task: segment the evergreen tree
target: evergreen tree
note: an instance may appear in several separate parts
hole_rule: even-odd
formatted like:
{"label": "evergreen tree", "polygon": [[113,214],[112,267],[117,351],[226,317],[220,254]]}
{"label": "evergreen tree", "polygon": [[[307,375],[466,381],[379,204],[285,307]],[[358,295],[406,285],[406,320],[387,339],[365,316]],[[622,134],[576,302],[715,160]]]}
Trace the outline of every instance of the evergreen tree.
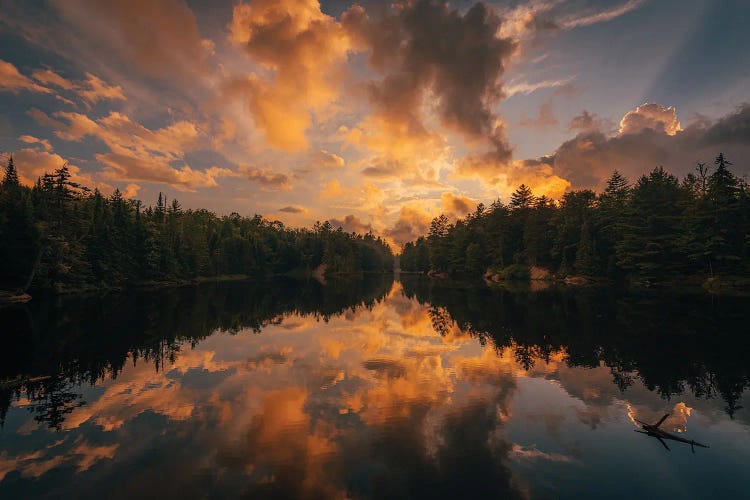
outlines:
{"label": "evergreen tree", "polygon": [[511,196],[510,206],[514,209],[527,209],[531,207],[534,201],[534,197],[531,188],[525,185],[526,184],[521,184],[514,192]]}
{"label": "evergreen tree", "polygon": [[15,187],[19,186],[19,180],[16,168],[15,169],[13,158],[11,154],[10,156],[5,170],[5,174],[2,182],[2,186],[7,189],[8,188]]}

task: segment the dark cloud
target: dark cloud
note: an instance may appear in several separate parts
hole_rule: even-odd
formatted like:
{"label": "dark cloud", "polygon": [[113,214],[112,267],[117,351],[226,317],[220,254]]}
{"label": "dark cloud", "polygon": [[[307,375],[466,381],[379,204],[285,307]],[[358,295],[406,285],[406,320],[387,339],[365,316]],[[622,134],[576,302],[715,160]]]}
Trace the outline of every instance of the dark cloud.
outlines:
{"label": "dark cloud", "polygon": [[363,365],[365,369],[376,372],[380,375],[389,378],[400,378],[406,376],[407,372],[407,368],[403,364],[396,360],[386,359],[372,359],[364,362]]}
{"label": "dark cloud", "polygon": [[718,120],[707,129],[703,135],[702,141],[704,145],[709,146],[729,144],[746,145],[750,144],[750,104],[746,103],[736,109],[736,111],[723,117]]}
{"label": "dark cloud", "polygon": [[[655,121],[648,123],[641,117],[634,119],[631,111],[626,115],[629,119],[618,135],[611,136],[597,129],[581,132],[574,138],[563,143],[551,157],[539,160],[551,166],[555,173],[571,181],[574,187],[600,187],[615,168],[633,180],[647,171],[659,165],[680,176],[692,171],[697,161],[710,162],[721,151],[729,158],[746,158],[750,153],[750,105],[745,104],[732,113],[714,121],[701,119],[670,135],[668,126],[674,126],[673,117],[665,121]],[[740,176],[747,172],[747,166],[738,163],[734,169]]]}
{"label": "dark cloud", "polygon": [[278,211],[281,212],[298,214],[296,213],[306,213],[307,211],[308,210],[303,207],[295,205],[290,205],[279,209]]}
{"label": "dark cloud", "polygon": [[570,120],[568,126],[568,130],[588,131],[594,129],[600,129],[599,120],[595,114],[590,113],[586,110],[583,110],[581,114],[576,116]]}
{"label": "dark cloud", "polygon": [[361,234],[371,232],[373,228],[371,224],[365,222],[355,215],[351,214],[345,216],[343,220],[334,218],[329,220],[332,226],[336,228],[341,228],[346,232],[350,233],[352,232]]}
{"label": "dark cloud", "polygon": [[482,3],[477,3],[463,14],[446,3],[427,0],[397,3],[391,11],[377,19],[370,19],[362,8],[352,8],[342,18],[343,24],[361,46],[369,50],[369,61],[372,68],[384,76],[382,80],[370,82],[370,97],[378,112],[391,119],[407,124],[412,132],[418,133],[424,130],[421,112],[423,101],[429,91],[434,98],[432,102],[443,124],[461,132],[474,139],[486,139],[501,156],[509,157],[510,151],[501,125],[492,108],[503,95],[500,83],[508,59],[517,46],[513,40],[498,36],[501,19]]}
{"label": "dark cloud", "polygon": [[401,208],[399,216],[393,227],[384,230],[383,234],[398,245],[402,245],[407,242],[412,241],[421,236],[427,234],[432,218],[430,214],[417,208],[406,205]]}
{"label": "dark cloud", "polygon": [[403,172],[403,168],[400,162],[388,158],[378,157],[373,160],[372,164],[361,171],[363,175],[384,180],[389,179],[396,179],[400,178]]}
{"label": "dark cloud", "polygon": [[273,170],[250,167],[240,167],[239,172],[251,180],[256,182],[262,186],[276,190],[286,190],[291,189],[290,178],[287,174],[274,172]]}
{"label": "dark cloud", "polygon": [[463,216],[472,211],[477,204],[478,203],[470,198],[446,192],[441,195],[441,212],[451,217],[456,217]]}

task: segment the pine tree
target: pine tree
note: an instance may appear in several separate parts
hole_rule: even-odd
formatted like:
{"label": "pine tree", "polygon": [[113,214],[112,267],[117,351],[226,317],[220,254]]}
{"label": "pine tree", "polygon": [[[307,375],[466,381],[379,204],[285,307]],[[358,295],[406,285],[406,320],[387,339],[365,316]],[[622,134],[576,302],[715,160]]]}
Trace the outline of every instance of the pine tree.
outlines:
{"label": "pine tree", "polygon": [[527,209],[531,207],[534,202],[534,197],[531,188],[525,185],[526,184],[521,184],[511,196],[510,206],[514,209]]}
{"label": "pine tree", "polygon": [[19,180],[16,168],[15,168],[13,159],[12,155],[10,155],[5,171],[5,175],[1,185],[6,188],[19,186]]}
{"label": "pine tree", "polygon": [[710,223],[712,227],[707,228],[711,233],[707,240],[707,250],[710,257],[716,264],[717,271],[733,273],[736,265],[741,259],[745,236],[742,230],[741,220],[739,179],[727,168],[732,165],[721,152],[715,160],[716,170],[708,177],[707,197],[711,204],[711,214]]}

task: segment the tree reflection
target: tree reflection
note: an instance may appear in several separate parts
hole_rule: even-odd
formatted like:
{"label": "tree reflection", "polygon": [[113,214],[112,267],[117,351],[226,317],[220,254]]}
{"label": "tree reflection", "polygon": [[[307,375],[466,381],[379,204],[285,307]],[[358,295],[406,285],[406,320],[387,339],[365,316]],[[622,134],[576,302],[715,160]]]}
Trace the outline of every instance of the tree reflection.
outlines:
{"label": "tree reflection", "polygon": [[451,323],[484,341],[490,340],[498,349],[512,347],[517,361],[528,371],[539,360],[546,360],[553,351],[565,350],[569,366],[598,367],[602,361],[611,371],[614,383],[622,392],[632,385],[637,376],[648,389],[668,399],[689,389],[698,398],[721,397],[726,404],[725,411],[731,418],[741,407],[738,403],[744,391],[750,387],[750,361],[745,354],[750,347],[746,321],[747,299],[736,297],[714,297],[703,293],[693,294],[661,292],[633,293],[608,288],[552,289],[531,292],[528,288],[508,290],[406,276],[402,280],[405,295],[430,306],[437,332],[448,329]]}
{"label": "tree reflection", "polygon": [[0,309],[0,324],[4,324],[3,348],[0,352],[0,426],[4,421],[10,404],[24,395],[30,399],[29,407],[38,421],[58,430],[69,412],[85,403],[72,387],[87,383],[92,385],[108,377],[116,379],[127,362],[148,361],[158,372],[173,363],[182,346],[194,346],[217,330],[234,334],[246,329],[259,333],[265,326],[281,321],[286,315],[297,314],[327,321],[330,317],[361,306],[370,308],[384,299],[392,285],[392,277],[387,275],[365,275],[354,279],[336,280],[325,287],[316,281],[275,280],[271,283],[230,282],[205,284],[197,286],[90,296],[66,297],[34,301],[24,306]]}

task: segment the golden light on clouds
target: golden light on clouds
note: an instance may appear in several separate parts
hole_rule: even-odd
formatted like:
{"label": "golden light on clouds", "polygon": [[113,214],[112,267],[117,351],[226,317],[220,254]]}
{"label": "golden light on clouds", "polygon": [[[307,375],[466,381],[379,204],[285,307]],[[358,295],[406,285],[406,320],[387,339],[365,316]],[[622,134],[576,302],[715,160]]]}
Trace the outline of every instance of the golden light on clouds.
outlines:
{"label": "golden light on clouds", "polygon": [[236,2],[222,10],[176,0],[136,1],[54,0],[48,5],[55,29],[37,19],[32,10],[10,5],[4,18],[25,44],[51,51],[52,60],[0,60],[0,98],[18,99],[22,117],[13,133],[3,129],[2,151],[18,151],[16,163],[26,183],[66,159],[78,168],[77,181],[110,193],[115,188],[152,204],[161,190],[179,196],[184,207],[247,214],[304,206],[290,223],[309,226],[318,220],[347,221],[347,227],[368,228],[396,243],[424,234],[426,214],[433,217],[443,210],[452,218],[466,212],[443,200],[446,192],[488,205],[499,198],[503,201],[523,182],[535,193],[557,199],[574,188],[600,188],[615,167],[632,180],[655,164],[682,174],[720,149],[735,158],[734,150],[746,148],[746,138],[737,136],[747,118],[746,106],[716,119],[700,115],[681,123],[675,107],[656,103],[584,101],[585,70],[561,64],[553,40],[579,28],[632,15],[644,3],[635,0],[608,7],[525,1],[509,7],[479,2],[465,4],[419,0],[376,4],[322,4],[317,0],[257,0]]}
{"label": "golden light on clouds", "polygon": [[242,3],[235,5],[230,26],[230,38],[233,43],[245,49],[249,57],[272,73],[266,77],[254,73],[244,80],[238,79],[231,83],[233,90],[245,93],[256,124],[264,131],[269,144],[284,150],[295,151],[305,149],[309,143],[305,134],[311,123],[311,112],[322,111],[337,99],[342,62],[351,46],[347,33],[337,21],[320,10],[320,4],[315,0],[259,0],[251,3]]}

